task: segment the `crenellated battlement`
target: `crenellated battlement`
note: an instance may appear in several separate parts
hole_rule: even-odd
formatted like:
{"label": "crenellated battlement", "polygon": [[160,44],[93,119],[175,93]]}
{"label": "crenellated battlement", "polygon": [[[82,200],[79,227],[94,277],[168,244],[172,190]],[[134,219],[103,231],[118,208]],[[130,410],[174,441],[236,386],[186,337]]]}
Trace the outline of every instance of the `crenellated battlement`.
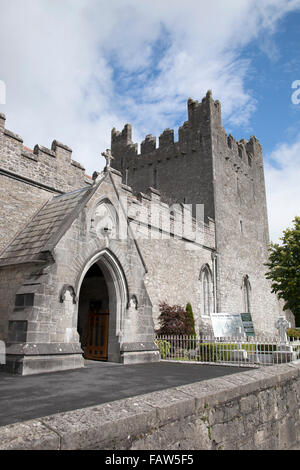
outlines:
{"label": "crenellated battlement", "polygon": [[242,139],[238,142],[231,134],[227,135],[222,124],[221,105],[218,100],[213,100],[210,89],[204,98],[200,101],[189,98],[187,102],[187,112],[188,118],[178,129],[178,141],[174,140],[174,130],[167,128],[160,135],[158,139],[149,133],[141,143],[141,150],[138,154],[138,144],[132,141],[132,127],[127,123],[122,131],[112,130],[111,150],[114,157],[112,166],[123,173],[123,182],[133,187],[134,192],[146,192],[148,187],[153,187],[160,190],[163,198],[168,202],[205,203],[205,216],[213,218],[215,213],[214,200],[214,175],[216,167],[220,167],[235,182],[237,174],[247,180],[250,188],[254,180],[261,181],[262,161],[262,149],[256,137],[251,136],[249,140]]}
{"label": "crenellated battlement", "polygon": [[[111,149],[114,159],[111,166],[123,174],[123,183],[133,188],[134,193],[147,192],[150,186],[160,191],[165,202],[201,204],[205,204],[205,217],[215,218],[214,187],[214,176],[217,167],[235,182],[237,175],[260,185],[263,164],[261,147],[256,137],[252,136],[247,140],[236,141],[232,135],[227,135],[222,125],[221,106],[219,100],[213,100],[210,89],[201,101],[189,98],[187,102],[187,120],[178,129],[178,140],[175,141],[173,129],[167,128],[157,138],[151,134],[146,135],[138,152],[138,144],[132,141],[132,127],[127,122],[121,132],[113,128],[111,134]],[[92,183],[92,180],[85,175],[83,166],[72,159],[72,148],[54,139],[50,148],[36,143],[33,149],[25,148],[22,137],[5,128],[5,115],[0,113],[0,171],[23,178],[48,187],[53,191],[66,192]],[[245,185],[244,191],[249,191]]]}
{"label": "crenellated battlement", "polygon": [[157,147],[157,138],[151,134],[146,135],[145,139],[141,142],[141,150],[138,154],[138,144],[132,141],[132,128],[130,124],[126,124],[121,132],[112,128],[111,148],[115,159],[113,166],[123,172],[132,170],[137,171],[145,165],[155,165],[165,160],[171,160],[180,157],[184,157],[188,154],[198,153],[198,158],[205,154],[210,146],[213,135],[216,130],[225,138],[221,143],[223,149],[218,151],[221,158],[234,160],[233,165],[234,170],[244,164],[251,168],[256,158],[261,163],[261,147],[256,137],[251,136],[249,140],[236,141],[232,135],[227,135],[222,125],[221,112],[221,103],[217,100],[213,100],[210,89],[201,102],[189,98],[187,102],[188,119],[178,129],[178,141],[174,141],[174,130],[167,128],[159,135]]}
{"label": "crenellated battlement", "polygon": [[159,137],[159,147],[162,148],[169,146],[174,144],[174,132],[175,131],[168,128],[163,131],[163,132]]}
{"label": "crenellated battlement", "polygon": [[32,150],[24,145],[22,137],[5,128],[5,115],[1,113],[0,116],[0,171],[12,177],[24,178],[30,182],[48,187],[54,191],[65,192],[91,184],[91,180],[85,173],[85,168],[79,163],[72,159],[72,149],[66,145],[56,140],[52,142],[51,149],[37,143]]}
{"label": "crenellated battlement", "polygon": [[132,127],[130,124],[126,124],[121,132],[116,130],[115,128],[112,129],[111,136],[112,141],[116,144],[123,144],[128,145],[132,144]]}
{"label": "crenellated battlement", "polygon": [[145,154],[154,152],[156,149],[156,137],[151,134],[150,134],[145,137],[145,140],[142,141],[141,146],[141,155],[145,155]]}
{"label": "crenellated battlement", "polygon": [[192,128],[200,128],[204,131],[210,121],[214,121],[213,122],[215,126],[222,126],[221,113],[221,105],[219,100],[213,100],[212,95],[212,91],[208,90],[205,97],[200,101],[189,98],[187,103],[188,111],[188,121]]}
{"label": "crenellated battlement", "polygon": [[227,145],[223,145],[218,150],[221,158],[224,157],[227,162],[231,163],[231,167],[235,172],[242,173],[246,176],[253,178],[259,168],[262,168],[263,163],[262,152],[262,148],[258,140],[255,136],[251,136],[249,140],[243,139],[236,141],[230,133],[229,135],[225,135],[225,138]]}
{"label": "crenellated battlement", "polygon": [[[136,195],[132,195],[132,188],[122,185],[122,189],[126,196],[129,191],[130,195],[127,200],[128,217],[135,235],[137,239],[147,240],[154,239],[166,240],[173,238],[185,242],[203,245],[212,250],[215,248],[215,224],[212,219],[208,219],[206,223],[200,223],[203,221],[198,221],[193,217],[189,207],[182,204],[174,204],[170,206],[162,201],[160,192],[155,189],[150,187],[146,193],[141,192]],[[190,217],[187,216],[190,211]]]}

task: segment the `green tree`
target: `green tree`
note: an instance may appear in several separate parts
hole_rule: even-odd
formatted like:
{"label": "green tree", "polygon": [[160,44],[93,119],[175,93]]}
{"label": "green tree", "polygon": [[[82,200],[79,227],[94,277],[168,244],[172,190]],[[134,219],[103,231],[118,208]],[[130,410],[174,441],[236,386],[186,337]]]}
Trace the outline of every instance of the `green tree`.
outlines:
{"label": "green tree", "polygon": [[194,315],[193,312],[192,307],[190,303],[187,303],[186,308],[187,316],[190,318],[191,324],[190,334],[194,336],[196,336],[195,325]]}
{"label": "green tree", "polygon": [[295,316],[296,326],[300,326],[300,217],[296,217],[293,221],[295,227],[286,229],[280,239],[282,244],[271,243],[269,249],[269,262],[265,264],[269,268],[266,277],[272,281],[272,292],[276,292],[277,296],[285,301],[284,310],[290,309]]}

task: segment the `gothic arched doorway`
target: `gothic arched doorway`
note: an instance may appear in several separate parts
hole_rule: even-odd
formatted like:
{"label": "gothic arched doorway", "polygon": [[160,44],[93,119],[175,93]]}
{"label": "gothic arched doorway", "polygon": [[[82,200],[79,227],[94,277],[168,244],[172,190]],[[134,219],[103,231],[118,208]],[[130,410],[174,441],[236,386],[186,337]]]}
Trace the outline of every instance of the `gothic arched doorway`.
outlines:
{"label": "gothic arched doorway", "polygon": [[108,352],[109,313],[109,300],[108,291],[104,275],[100,267],[95,263],[90,267],[85,276],[81,286],[78,313],[78,331],[82,348],[86,359],[101,360],[107,360]]}
{"label": "gothic arched doorway", "polygon": [[128,292],[126,280],[122,269],[114,255],[109,250],[105,249],[91,258],[83,270],[77,284],[77,289],[79,301],[77,322],[81,345],[86,359],[101,360],[106,360],[114,362],[120,362],[121,358],[120,353],[120,344],[122,340],[123,326],[125,311],[128,301]]}

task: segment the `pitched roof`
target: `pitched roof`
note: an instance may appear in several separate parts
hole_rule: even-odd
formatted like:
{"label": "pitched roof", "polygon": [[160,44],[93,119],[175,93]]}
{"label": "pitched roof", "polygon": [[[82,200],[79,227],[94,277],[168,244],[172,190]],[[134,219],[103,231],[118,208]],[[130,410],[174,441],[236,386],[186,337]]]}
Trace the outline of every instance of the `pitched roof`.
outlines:
{"label": "pitched roof", "polygon": [[81,208],[91,196],[96,188],[89,186],[84,188],[71,192],[53,197],[50,201],[45,204],[31,220],[24,229],[20,231],[10,244],[0,255],[0,266],[31,262],[42,262],[41,253],[46,251],[50,251],[69,227],[76,217]]}

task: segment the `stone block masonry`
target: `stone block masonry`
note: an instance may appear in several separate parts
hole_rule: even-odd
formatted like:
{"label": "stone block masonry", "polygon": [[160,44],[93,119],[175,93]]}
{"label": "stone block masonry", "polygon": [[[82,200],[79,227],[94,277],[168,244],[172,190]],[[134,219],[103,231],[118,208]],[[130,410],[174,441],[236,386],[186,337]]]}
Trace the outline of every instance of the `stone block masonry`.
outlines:
{"label": "stone block masonry", "polygon": [[[141,144],[141,153],[137,151],[138,145],[132,141],[132,132],[130,124],[126,124],[121,132],[113,128],[111,136],[111,146],[114,157],[113,167],[122,172],[124,182],[132,187],[133,192],[149,192],[148,187],[152,186],[161,193],[161,201],[171,205],[177,203],[192,204],[195,211],[195,204],[203,204],[206,224],[212,219],[215,224],[215,267],[216,279],[215,312],[228,312],[251,311],[256,333],[276,334],[274,318],[277,318],[281,310],[277,297],[271,294],[270,282],[265,278],[269,236],[262,150],[261,145],[255,136],[251,136],[247,142],[244,138],[238,142],[231,135],[227,135],[222,124],[221,105],[219,101],[213,99],[209,90],[201,102],[189,99],[187,103],[188,120],[178,129],[178,141],[174,142],[174,130],[167,129],[159,136],[159,145],[156,147],[156,138],[149,134]],[[243,295],[243,283],[246,278],[249,282],[249,300],[247,306]]]}
{"label": "stone block masonry", "polygon": [[250,370],[235,374],[152,393],[131,398],[6,426],[0,427],[0,450],[72,450],[100,450],[242,450],[282,450],[299,447],[300,441],[300,361],[295,363]]}
{"label": "stone block masonry", "polygon": [[51,149],[45,147],[37,144],[32,151],[23,145],[23,139],[18,135],[5,128],[5,117],[2,113],[0,116],[0,168],[2,172],[14,176],[18,176],[37,185],[39,184],[46,189],[59,192],[67,192],[87,185],[87,179],[84,173],[84,167],[72,159],[72,150],[67,146],[55,140],[52,142]]}
{"label": "stone block masonry", "polygon": [[71,159],[72,151],[69,147],[54,140],[50,149],[37,144],[32,151],[23,145],[23,139],[18,135],[5,128],[5,115],[1,113],[0,118],[0,243],[0,253],[14,237],[26,224],[44,203],[55,195],[91,184],[91,179],[86,176],[83,167],[77,162]]}

